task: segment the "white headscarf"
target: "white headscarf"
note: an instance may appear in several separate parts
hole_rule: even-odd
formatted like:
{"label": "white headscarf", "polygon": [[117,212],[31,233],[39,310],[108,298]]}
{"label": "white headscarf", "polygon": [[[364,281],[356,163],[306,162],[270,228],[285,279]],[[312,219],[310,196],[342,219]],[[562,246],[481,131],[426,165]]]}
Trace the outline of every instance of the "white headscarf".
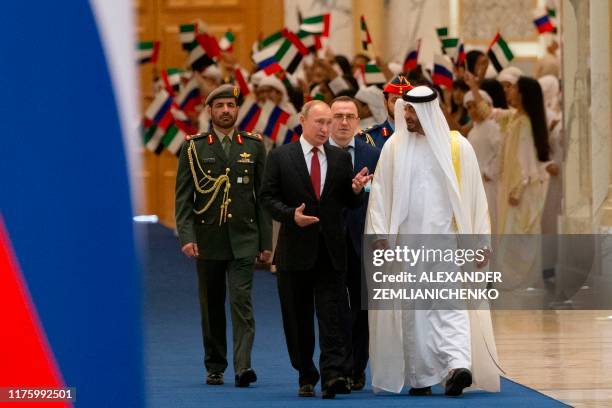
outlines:
{"label": "white headscarf", "polygon": [[[467,108],[467,103],[471,101],[474,101],[474,95],[472,91],[470,90],[464,95],[463,102],[463,106]],[[489,103],[489,105],[493,105],[493,103],[492,99],[486,91],[479,89],[478,92],[485,101]]]}
{"label": "white headscarf", "polygon": [[267,86],[277,90],[282,94],[282,102],[286,102],[288,99],[287,91],[283,83],[275,75],[269,75],[271,76],[266,76],[261,79],[258,84],[258,87],[262,87]]}
{"label": "white headscarf", "polygon": [[560,112],[559,99],[559,79],[552,75],[545,75],[538,79],[538,81],[542,89],[543,95],[544,100],[546,108],[556,112]]}
{"label": "white headscarf", "polygon": [[207,78],[212,80],[220,84],[222,80],[222,76],[221,71],[217,65],[211,65],[205,69],[201,74],[203,78]]}
{"label": "white headscarf", "polygon": [[[405,109],[408,104],[414,108],[425,134],[426,139],[443,171],[447,182],[447,189],[454,213],[462,215],[461,201],[459,187],[452,163],[450,139],[450,129],[443,113],[439,105],[438,97],[428,102],[408,102],[402,99],[398,99],[395,104],[395,131],[391,140],[394,145],[394,162],[395,166],[393,178],[395,186],[404,185],[410,177],[416,134],[408,131],[405,116]],[[407,203],[409,199],[408,194],[399,194],[394,197],[391,218],[391,228],[399,227],[406,218],[409,210]],[[424,97],[431,96],[436,91],[426,86],[419,86],[414,88],[407,93],[407,97]],[[462,224],[466,217],[458,216],[456,219],[460,232],[466,229]],[[395,234],[399,231],[390,231],[391,234]]]}
{"label": "white headscarf", "polygon": [[513,85],[517,83],[519,78],[523,75],[523,71],[519,68],[514,66],[508,66],[501,71],[497,77],[498,82],[509,82]]}
{"label": "white headscarf", "polygon": [[360,101],[368,105],[376,123],[381,123],[385,121],[387,117],[387,112],[384,99],[383,93],[381,89],[376,86],[372,85],[371,86],[365,87],[360,88],[358,92],[355,94],[355,98]]}

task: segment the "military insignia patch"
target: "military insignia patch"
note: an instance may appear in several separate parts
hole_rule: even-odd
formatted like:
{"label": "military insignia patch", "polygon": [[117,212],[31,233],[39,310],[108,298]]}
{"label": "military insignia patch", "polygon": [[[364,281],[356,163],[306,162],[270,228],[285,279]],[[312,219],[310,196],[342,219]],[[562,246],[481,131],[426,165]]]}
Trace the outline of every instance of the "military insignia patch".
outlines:
{"label": "military insignia patch", "polygon": [[238,86],[234,86],[233,93],[236,98],[239,96],[239,91],[240,91]]}
{"label": "military insignia patch", "polygon": [[254,163],[254,161],[250,158],[251,156],[251,154],[246,152],[244,152],[240,154],[240,160],[239,158],[237,162],[240,163]]}

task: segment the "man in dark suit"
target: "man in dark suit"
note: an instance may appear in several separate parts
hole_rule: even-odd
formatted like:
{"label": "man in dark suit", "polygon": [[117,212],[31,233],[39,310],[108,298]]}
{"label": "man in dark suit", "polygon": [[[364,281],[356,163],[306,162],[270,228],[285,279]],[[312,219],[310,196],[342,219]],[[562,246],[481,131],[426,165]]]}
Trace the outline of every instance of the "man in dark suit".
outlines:
{"label": "man in dark suit", "polygon": [[[310,397],[315,396],[314,387],[321,376],[323,398],[333,398],[338,394],[351,392],[345,375],[350,362],[350,342],[346,335],[343,321],[348,300],[343,282],[343,275],[346,268],[346,250],[342,212],[346,207],[355,208],[362,204],[363,188],[371,179],[365,168],[354,177],[350,154],[327,144],[332,117],[330,108],[322,101],[311,101],[304,105],[300,117],[303,133],[298,141],[272,150],[267,161],[261,195],[262,205],[281,226],[275,256],[275,263],[278,269],[278,283],[286,341],[292,365],[299,373],[299,396]],[[314,314],[315,308],[319,325],[320,355],[320,375],[313,361],[314,345]]]}
{"label": "man in dark suit", "polygon": [[[346,374],[350,376],[352,390],[362,390],[365,385],[365,371],[368,360],[369,335],[367,310],[362,310],[361,264],[362,254],[362,242],[365,224],[369,186],[366,186],[366,197],[358,208],[345,211],[344,216],[346,230],[345,237],[347,244],[347,266],[345,282],[350,298],[350,320],[348,330],[352,343],[352,364],[351,371]],[[380,154],[380,149],[370,145],[359,138],[355,137],[359,123],[358,109],[355,100],[347,96],[342,96],[333,100],[331,105],[332,117],[330,144],[341,148],[351,154],[355,175],[359,169],[367,168],[369,173],[374,173]]]}

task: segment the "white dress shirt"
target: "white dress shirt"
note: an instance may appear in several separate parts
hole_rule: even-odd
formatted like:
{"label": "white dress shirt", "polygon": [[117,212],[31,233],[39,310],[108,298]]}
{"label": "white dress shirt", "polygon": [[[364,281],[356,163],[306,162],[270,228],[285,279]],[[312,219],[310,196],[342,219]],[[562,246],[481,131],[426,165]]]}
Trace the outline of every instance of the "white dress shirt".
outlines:
{"label": "white dress shirt", "polygon": [[[320,189],[321,194],[323,193],[323,189],[325,181],[327,169],[327,161],[325,151],[323,146],[318,146],[318,157],[320,165],[321,182]],[[311,171],[311,162],[313,153],[311,148],[315,147],[309,143],[302,135],[299,140],[301,145],[304,156],[309,175]]]}

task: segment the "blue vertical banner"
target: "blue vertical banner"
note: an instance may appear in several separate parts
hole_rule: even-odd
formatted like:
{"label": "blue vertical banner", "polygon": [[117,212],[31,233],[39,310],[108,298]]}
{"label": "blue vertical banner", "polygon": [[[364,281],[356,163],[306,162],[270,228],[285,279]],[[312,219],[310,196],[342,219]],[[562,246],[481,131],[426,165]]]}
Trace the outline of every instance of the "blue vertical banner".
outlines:
{"label": "blue vertical banner", "polygon": [[[6,326],[22,319],[10,319],[11,310],[29,311],[33,327],[29,335],[39,337],[37,342],[21,342],[38,344],[55,379],[76,390],[78,407],[143,407],[144,402],[141,301],[141,275],[132,222],[134,201],[139,195],[130,179],[139,163],[133,159],[137,143],[138,107],[133,2],[117,0],[6,2],[0,15],[0,56],[0,87],[3,96],[0,111],[4,124],[0,147],[0,219],[3,225],[3,242],[8,266],[0,270],[0,280],[10,282],[19,295],[0,298],[0,361],[11,353],[13,361],[22,361],[21,371],[34,373],[41,368],[30,360],[27,347],[19,347],[16,327]],[[3,366],[0,386],[51,386],[17,378],[12,382],[10,368]]]}

